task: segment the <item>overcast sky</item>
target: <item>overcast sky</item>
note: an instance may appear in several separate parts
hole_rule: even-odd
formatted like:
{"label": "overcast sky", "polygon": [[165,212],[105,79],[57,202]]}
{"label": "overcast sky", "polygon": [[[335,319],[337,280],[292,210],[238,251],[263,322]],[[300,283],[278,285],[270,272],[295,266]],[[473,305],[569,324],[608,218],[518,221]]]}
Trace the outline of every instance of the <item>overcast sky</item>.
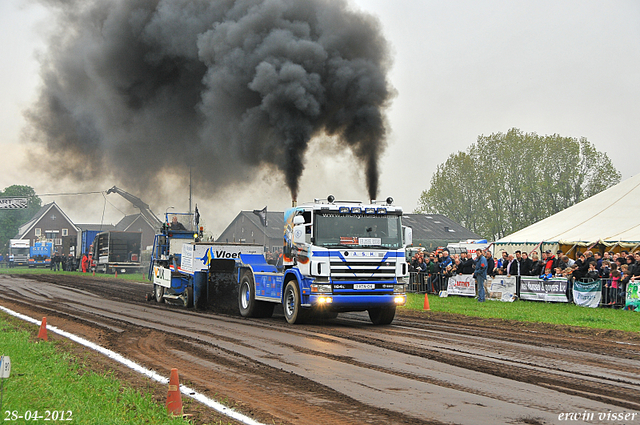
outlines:
{"label": "overcast sky", "polygon": [[[640,4],[637,0],[619,1],[570,0],[494,1],[351,0],[354,7],[378,17],[394,52],[394,64],[389,78],[398,93],[388,111],[389,146],[382,160],[380,198],[391,196],[407,211],[412,211],[436,168],[452,153],[467,149],[478,137],[516,127],[525,132],[587,138],[598,150],[606,152],[625,179],[636,173],[640,156]],[[2,159],[1,188],[14,184],[31,185],[40,194],[76,191],[71,182],[64,182],[64,188],[48,179],[45,172],[27,173],[21,163],[29,157],[19,142],[25,123],[21,113],[34,101],[39,83],[37,55],[45,49],[45,35],[49,22],[46,10],[33,1],[1,0],[0,5],[0,56],[3,62],[0,68],[0,118]],[[300,182],[300,201],[333,193],[339,199],[365,199],[367,194],[361,171],[344,151],[329,159],[321,146],[312,144],[308,153],[305,174]],[[194,199],[214,234],[219,234],[239,211],[262,208],[266,204],[270,210],[282,210],[290,204],[288,191],[278,177],[266,179],[263,187],[251,187],[240,193],[226,193],[224,199]],[[44,203],[56,200],[75,222],[100,222],[104,210],[106,222],[115,223],[126,213],[135,212],[128,203],[112,198],[106,203],[101,195],[79,197],[43,197]],[[160,216],[167,207],[186,208],[187,191],[170,193],[164,202],[151,207]],[[115,183],[105,182],[104,186],[81,189],[106,190]]]}

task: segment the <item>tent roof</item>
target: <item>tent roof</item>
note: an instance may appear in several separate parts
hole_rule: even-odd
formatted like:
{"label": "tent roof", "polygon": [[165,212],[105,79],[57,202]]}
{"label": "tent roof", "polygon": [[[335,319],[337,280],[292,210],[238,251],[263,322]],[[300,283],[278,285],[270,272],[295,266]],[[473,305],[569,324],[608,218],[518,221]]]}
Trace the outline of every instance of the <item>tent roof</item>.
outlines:
{"label": "tent roof", "polygon": [[506,236],[495,243],[558,242],[640,242],[640,186],[640,173],[581,202],[516,232]]}

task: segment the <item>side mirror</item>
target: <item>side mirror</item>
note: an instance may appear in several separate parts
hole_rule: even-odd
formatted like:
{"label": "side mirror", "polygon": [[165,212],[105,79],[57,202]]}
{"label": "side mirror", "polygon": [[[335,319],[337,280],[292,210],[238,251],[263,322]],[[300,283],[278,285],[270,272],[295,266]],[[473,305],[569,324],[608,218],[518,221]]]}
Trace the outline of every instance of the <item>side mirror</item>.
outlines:
{"label": "side mirror", "polygon": [[298,215],[294,217],[293,222],[294,226],[299,225],[305,224],[304,216]]}
{"label": "side mirror", "polygon": [[403,226],[403,234],[404,244],[405,246],[412,245],[413,241],[412,240],[412,228],[410,227]]}

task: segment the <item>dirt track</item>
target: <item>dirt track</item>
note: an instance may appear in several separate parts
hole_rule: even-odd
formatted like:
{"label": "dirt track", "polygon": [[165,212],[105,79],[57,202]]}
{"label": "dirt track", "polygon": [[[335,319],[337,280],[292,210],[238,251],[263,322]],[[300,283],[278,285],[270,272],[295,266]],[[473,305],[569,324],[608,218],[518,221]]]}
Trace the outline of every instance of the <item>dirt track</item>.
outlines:
{"label": "dirt track", "polygon": [[[598,412],[637,412],[636,422],[640,424],[640,334],[511,323],[500,321],[464,319],[445,314],[401,312],[391,326],[373,327],[365,314],[346,314],[325,323],[289,326],[277,310],[272,319],[246,319],[144,301],[150,286],[121,280],[57,275],[0,276],[0,281],[0,305],[34,317],[47,316],[48,323],[100,344],[168,377],[171,367],[179,368],[181,382],[265,423],[290,424],[388,424],[452,423],[471,424],[557,423],[560,412],[595,412],[595,420],[581,423],[621,423],[606,420],[598,422]],[[97,355],[75,347],[97,369],[111,369],[140,388],[152,390],[161,402],[167,391]],[[194,403],[186,407],[198,424],[216,421],[220,416]]]}

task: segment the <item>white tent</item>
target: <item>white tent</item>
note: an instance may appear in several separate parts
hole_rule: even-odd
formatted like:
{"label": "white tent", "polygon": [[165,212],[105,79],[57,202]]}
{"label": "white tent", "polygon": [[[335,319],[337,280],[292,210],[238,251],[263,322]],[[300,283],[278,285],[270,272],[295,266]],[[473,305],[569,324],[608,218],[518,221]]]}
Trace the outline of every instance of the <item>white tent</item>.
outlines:
{"label": "white tent", "polygon": [[495,242],[496,249],[505,249],[509,251],[516,246],[526,249],[532,245],[540,245],[545,249],[551,249],[560,245],[587,246],[598,244],[609,246],[636,247],[640,245],[640,173],[581,202],[516,232],[506,236]]}

